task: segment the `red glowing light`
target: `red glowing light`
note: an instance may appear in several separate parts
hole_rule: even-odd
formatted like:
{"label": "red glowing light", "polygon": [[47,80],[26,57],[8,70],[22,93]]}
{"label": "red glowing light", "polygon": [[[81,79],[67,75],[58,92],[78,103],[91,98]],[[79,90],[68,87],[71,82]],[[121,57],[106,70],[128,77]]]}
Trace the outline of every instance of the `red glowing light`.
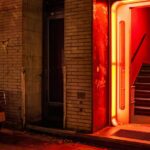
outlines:
{"label": "red glowing light", "polygon": [[[113,125],[117,125],[119,123],[124,124],[129,123],[129,115],[130,105],[129,101],[130,99],[130,87],[134,82],[135,78],[142,63],[144,55],[144,52],[141,48],[141,50],[135,59],[135,60],[131,65],[131,61],[132,55],[136,49],[137,48],[134,48],[137,41],[140,36],[141,38],[141,33],[144,34],[145,32],[143,33],[143,29],[145,30],[145,21],[149,19],[148,18],[143,20],[142,14],[139,12],[137,12],[141,14],[136,17],[133,13],[133,10],[134,9],[138,7],[141,9],[145,6],[150,6],[150,2],[145,0],[126,0],[122,1],[118,1],[113,4],[111,10],[111,117],[112,123]],[[143,48],[146,47],[146,42],[142,46]],[[133,8],[132,12],[130,8]],[[132,22],[136,21],[136,23]],[[134,28],[133,26],[134,23]]]}
{"label": "red glowing light", "polygon": [[107,92],[108,94],[107,88],[108,90],[107,83],[107,79],[108,71],[107,73],[108,63],[108,38],[108,11],[106,3],[94,3],[93,25],[93,46],[94,44],[93,51],[93,114],[93,130],[95,131],[101,128],[106,125],[107,119],[107,105],[108,107],[107,98]]}

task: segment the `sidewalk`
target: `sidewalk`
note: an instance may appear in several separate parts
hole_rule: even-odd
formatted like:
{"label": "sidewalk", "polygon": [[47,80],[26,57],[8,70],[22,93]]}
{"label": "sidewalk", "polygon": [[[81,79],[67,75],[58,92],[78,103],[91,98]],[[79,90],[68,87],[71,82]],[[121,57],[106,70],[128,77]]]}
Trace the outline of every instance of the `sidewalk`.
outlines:
{"label": "sidewalk", "polygon": [[60,139],[42,134],[35,134],[27,132],[14,131],[5,129],[2,129],[0,132],[0,150],[108,150],[104,148],[97,148],[93,146],[90,146],[71,141],[72,140]]}
{"label": "sidewalk", "polygon": [[[60,137],[64,137],[68,139],[70,139],[74,141],[79,141],[85,143],[86,143],[89,145],[93,145],[99,147],[105,147],[116,150],[150,150],[150,141],[138,140],[129,138],[119,137],[113,134],[116,132],[122,129],[125,129],[130,130],[134,128],[139,129],[137,128],[141,129],[141,126],[137,127],[134,125],[125,126],[117,127],[110,127],[106,128],[102,131],[92,134],[82,134],[70,131],[60,130],[55,129],[45,128],[42,127],[29,125],[28,128],[34,131],[39,131],[37,132],[45,133],[56,136]],[[147,127],[143,130],[147,130],[147,132],[150,132],[150,127]]]}

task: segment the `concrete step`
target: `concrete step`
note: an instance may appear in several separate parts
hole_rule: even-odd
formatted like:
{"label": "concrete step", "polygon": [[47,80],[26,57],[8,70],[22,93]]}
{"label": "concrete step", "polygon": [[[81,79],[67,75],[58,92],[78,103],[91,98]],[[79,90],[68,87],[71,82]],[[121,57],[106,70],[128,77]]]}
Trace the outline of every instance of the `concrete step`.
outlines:
{"label": "concrete step", "polygon": [[141,68],[142,69],[150,70],[150,64],[143,64]]}
{"label": "concrete step", "polygon": [[150,98],[135,98],[135,106],[149,107],[150,107]]}
{"label": "concrete step", "polygon": [[150,83],[150,76],[145,76],[141,75],[143,76],[139,75],[136,80],[136,82],[145,83]]}
{"label": "concrete step", "polygon": [[139,74],[136,79],[135,86],[135,108],[134,110],[136,115],[150,116],[150,64],[143,64],[139,73]]}
{"label": "concrete step", "polygon": [[150,107],[136,106],[135,107],[134,111],[135,115],[137,115],[150,116]]}
{"label": "concrete step", "polygon": [[139,75],[142,76],[150,76],[150,68],[149,70],[143,69],[141,71],[140,69]]}
{"label": "concrete step", "polygon": [[136,90],[144,90],[142,89],[146,90],[150,90],[150,83],[148,83],[136,82],[135,85]]}
{"label": "concrete step", "polygon": [[139,97],[134,99],[137,99],[135,100],[144,101],[142,100],[146,101],[150,101],[150,98],[145,98]]}
{"label": "concrete step", "polygon": [[[150,150],[150,144],[146,142],[139,142],[136,140],[126,140],[126,138],[123,139],[119,138],[115,139],[114,137],[112,138],[111,138],[108,136],[99,136],[99,134],[89,134],[81,133],[83,134],[73,131],[75,132],[70,132],[67,130],[59,130],[48,128],[38,127],[40,126],[27,125],[26,127],[28,130],[37,132],[44,133],[55,136],[65,138],[66,140],[66,138],[71,140],[80,142],[87,143],[90,145],[94,145],[100,147],[107,147],[111,149],[112,150]],[[113,128],[113,133],[114,131],[114,126]],[[110,133],[112,134],[111,131]]]}
{"label": "concrete step", "polygon": [[135,90],[135,98],[140,98],[138,97],[146,98],[150,98],[150,90]]}

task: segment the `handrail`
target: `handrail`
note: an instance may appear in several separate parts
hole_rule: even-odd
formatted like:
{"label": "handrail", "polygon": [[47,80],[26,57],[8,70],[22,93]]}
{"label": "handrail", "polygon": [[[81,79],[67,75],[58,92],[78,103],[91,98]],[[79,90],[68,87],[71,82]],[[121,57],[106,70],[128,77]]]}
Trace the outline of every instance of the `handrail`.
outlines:
{"label": "handrail", "polygon": [[146,36],[146,32],[142,37],[142,38],[133,56],[131,60],[131,62],[132,64],[139,51],[141,47],[141,46],[143,43],[147,35]]}

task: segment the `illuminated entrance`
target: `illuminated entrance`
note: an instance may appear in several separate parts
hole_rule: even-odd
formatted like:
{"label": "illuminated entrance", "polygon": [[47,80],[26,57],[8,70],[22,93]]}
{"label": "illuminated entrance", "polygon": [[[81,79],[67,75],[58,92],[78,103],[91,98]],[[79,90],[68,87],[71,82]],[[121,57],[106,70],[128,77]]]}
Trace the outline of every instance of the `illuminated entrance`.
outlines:
{"label": "illuminated entrance", "polygon": [[[132,10],[134,8],[145,8],[150,6],[150,1],[142,0],[129,0],[125,1],[119,1],[114,3],[111,10],[111,121],[113,125],[124,124],[126,124],[130,122],[131,114],[133,108],[132,107],[132,103],[131,99],[132,95],[131,88],[135,79],[131,75],[132,70],[130,68],[134,66],[131,63],[136,52],[132,55],[131,50],[132,52],[132,46],[131,40],[132,42],[131,34]],[[139,43],[142,43],[146,37],[146,36],[145,32],[140,38]],[[141,58],[138,63],[139,66],[137,68],[136,77],[137,75],[139,70],[138,69],[141,67],[142,63],[142,58]]]}

